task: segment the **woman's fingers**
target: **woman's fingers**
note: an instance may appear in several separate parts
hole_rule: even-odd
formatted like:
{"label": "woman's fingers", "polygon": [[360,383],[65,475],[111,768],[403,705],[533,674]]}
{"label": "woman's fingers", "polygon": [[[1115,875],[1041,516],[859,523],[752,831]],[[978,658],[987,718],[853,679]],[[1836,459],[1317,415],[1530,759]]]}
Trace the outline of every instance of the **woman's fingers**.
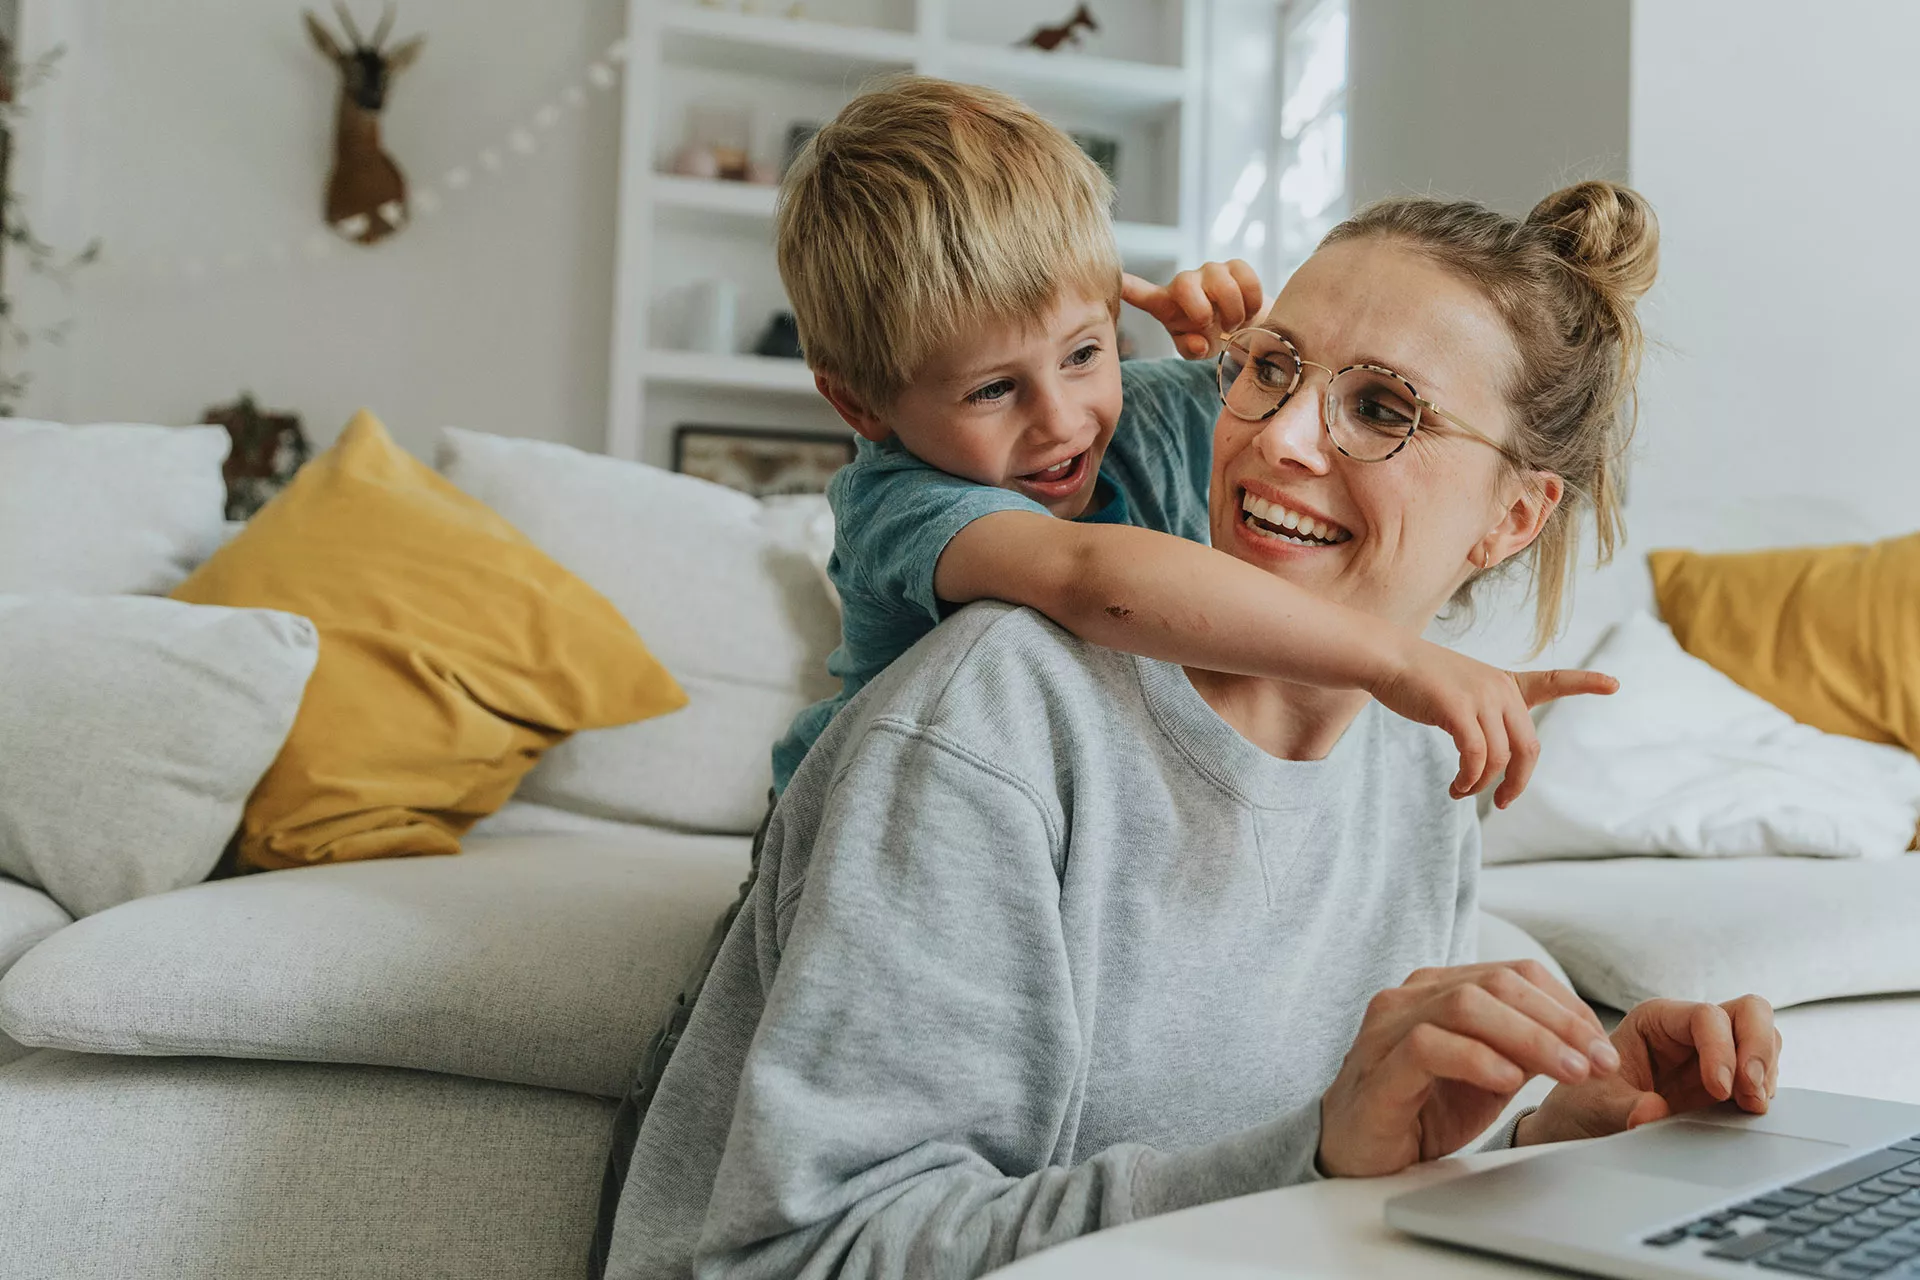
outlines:
{"label": "woman's fingers", "polygon": [[1513,989],[1507,985],[1501,996],[1477,982],[1465,982],[1448,989],[1431,1000],[1421,1021],[1480,1042],[1529,1075],[1543,1074],[1565,1083],[1580,1083],[1596,1071],[1591,1055],[1594,1038],[1570,1028],[1566,1022],[1548,1015],[1557,1025],[1551,1028],[1512,1003]]}
{"label": "woman's fingers", "polygon": [[1528,1071],[1482,1040],[1429,1022],[1415,1025],[1387,1056],[1375,1077],[1383,1102],[1405,1106],[1418,1105],[1435,1079],[1460,1081],[1491,1093],[1510,1094],[1519,1090],[1528,1077]]}
{"label": "woman's fingers", "polygon": [[1687,1011],[1687,1037],[1693,1045],[1697,1058],[1701,1082],[1711,1097],[1723,1101],[1734,1097],[1739,1062],[1732,1019],[1726,1010],[1717,1005],[1699,1003],[1681,1006]]}
{"label": "woman's fingers", "polygon": [[1755,995],[1747,995],[1720,1006],[1729,1018],[1735,1047],[1736,1073],[1735,1098],[1745,1110],[1764,1113],[1773,1094],[1772,1080],[1777,1079],[1777,1066],[1782,1040],[1774,1024],[1773,1011],[1769,1003]]}
{"label": "woman's fingers", "polygon": [[1517,1007],[1532,1011],[1549,1005],[1548,1013],[1539,1015],[1540,1020],[1567,1032],[1568,1043],[1585,1051],[1595,1040],[1602,1043],[1601,1057],[1618,1057],[1597,1014],[1574,992],[1558,980],[1548,968],[1534,958],[1417,970],[1408,977],[1402,988],[1433,994],[1464,982],[1473,982]]}

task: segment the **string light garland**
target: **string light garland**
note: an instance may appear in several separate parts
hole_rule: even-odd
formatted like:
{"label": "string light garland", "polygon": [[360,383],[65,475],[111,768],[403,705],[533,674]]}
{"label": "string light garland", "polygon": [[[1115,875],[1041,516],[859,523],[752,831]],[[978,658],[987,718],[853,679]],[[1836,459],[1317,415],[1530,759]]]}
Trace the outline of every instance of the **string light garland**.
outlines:
{"label": "string light garland", "polygon": [[[445,213],[480,190],[479,178],[504,174],[510,166],[533,157],[540,151],[541,136],[559,128],[571,114],[583,113],[595,93],[603,94],[617,86],[628,55],[625,39],[610,43],[584,70],[581,80],[570,84],[471,155],[473,159],[442,168],[437,179],[410,179],[407,199],[412,221],[425,222]],[[263,264],[281,268],[302,261],[315,262],[359,249],[335,233],[322,227],[300,236],[270,239],[255,245],[212,253],[187,252],[153,255],[132,263],[117,263],[104,254],[101,265],[106,273],[144,275],[157,278],[180,277],[197,281],[216,273],[237,274]]]}

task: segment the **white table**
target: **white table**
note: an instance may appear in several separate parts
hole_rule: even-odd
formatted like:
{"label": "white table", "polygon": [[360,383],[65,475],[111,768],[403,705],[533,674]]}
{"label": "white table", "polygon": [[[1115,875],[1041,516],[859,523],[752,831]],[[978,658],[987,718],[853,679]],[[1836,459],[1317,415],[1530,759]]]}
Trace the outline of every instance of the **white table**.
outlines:
{"label": "white table", "polygon": [[1558,1148],[1538,1146],[1445,1159],[1387,1178],[1330,1180],[1219,1202],[1102,1231],[1049,1250],[995,1273],[996,1280],[1115,1280],[1178,1277],[1182,1280],[1245,1280],[1254,1276],[1329,1280],[1370,1280],[1375,1277],[1415,1280],[1486,1280],[1491,1277],[1541,1277],[1558,1273],[1424,1242],[1388,1229],[1383,1220],[1383,1202],[1397,1194]]}

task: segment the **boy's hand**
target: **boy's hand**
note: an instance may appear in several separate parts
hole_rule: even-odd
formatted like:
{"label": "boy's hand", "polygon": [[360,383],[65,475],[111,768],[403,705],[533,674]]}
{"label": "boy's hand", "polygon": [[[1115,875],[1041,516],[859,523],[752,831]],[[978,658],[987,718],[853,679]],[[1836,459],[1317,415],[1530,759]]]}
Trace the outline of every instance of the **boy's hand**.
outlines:
{"label": "boy's hand", "polygon": [[1164,287],[1130,274],[1122,274],[1122,299],[1161,321],[1173,339],[1177,352],[1188,359],[1199,359],[1218,354],[1224,336],[1259,320],[1264,314],[1264,297],[1255,270],[1243,260],[1235,259],[1226,263],[1210,262],[1197,269],[1180,272]]}
{"label": "boy's hand", "polygon": [[1409,719],[1441,728],[1452,737],[1460,753],[1461,770],[1450,791],[1457,799],[1476,794],[1495,779],[1506,775],[1495,795],[1495,804],[1503,810],[1523,793],[1541,750],[1529,709],[1559,697],[1577,694],[1612,694],[1619,682],[1604,674],[1574,669],[1514,673],[1484,664],[1429,641],[1415,640],[1406,661],[1368,692],[1389,709]]}

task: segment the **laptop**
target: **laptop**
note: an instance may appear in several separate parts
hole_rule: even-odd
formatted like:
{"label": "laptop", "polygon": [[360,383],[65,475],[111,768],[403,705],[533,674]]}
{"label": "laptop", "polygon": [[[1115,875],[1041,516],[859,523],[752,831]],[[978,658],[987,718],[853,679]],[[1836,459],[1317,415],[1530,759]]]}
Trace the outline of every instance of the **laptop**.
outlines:
{"label": "laptop", "polygon": [[1673,1277],[1767,1280],[1796,1275],[1865,1280],[1874,1277],[1920,1277],[1920,1106],[1805,1090],[1781,1089],[1766,1116],[1750,1116],[1727,1104],[1474,1174],[1390,1199],[1385,1208],[1387,1224],[1416,1236],[1602,1276],[1650,1280]]}

